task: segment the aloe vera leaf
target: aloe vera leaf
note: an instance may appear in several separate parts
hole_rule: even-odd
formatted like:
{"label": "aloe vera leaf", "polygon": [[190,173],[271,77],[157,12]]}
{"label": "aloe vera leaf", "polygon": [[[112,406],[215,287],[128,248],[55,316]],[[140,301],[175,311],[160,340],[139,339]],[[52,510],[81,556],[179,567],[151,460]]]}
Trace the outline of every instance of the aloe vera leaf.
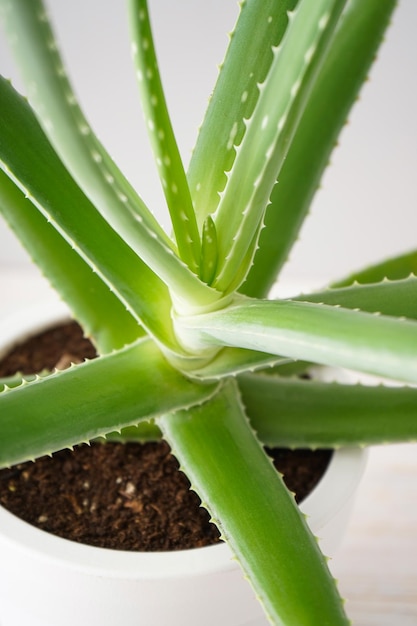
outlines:
{"label": "aloe vera leaf", "polygon": [[[273,0],[252,0],[240,3],[241,11],[236,26],[230,37],[230,43],[203,121],[191,159],[188,172],[188,178],[198,221],[201,228],[208,215],[214,213],[227,180],[227,173],[232,168],[236,155],[236,148],[240,143],[245,132],[245,119],[250,118],[260,93],[259,84],[263,83],[273,60],[272,49],[280,43],[289,21],[287,12],[293,10],[298,0],[284,0],[280,2]],[[256,23],[256,38],[252,33]]]}
{"label": "aloe vera leaf", "polygon": [[[41,0],[18,0],[14,2],[2,0],[0,6],[4,29],[21,70],[22,76],[28,91],[28,97],[48,138],[75,178],[80,177],[85,184],[78,183],[87,194],[102,192],[105,197],[116,192],[111,188],[112,180],[107,180],[105,187],[100,177],[106,175],[115,177],[118,184],[127,186],[117,192],[127,194],[126,203],[135,193],[94,135],[79,106],[63,65],[46,8]],[[144,211],[143,216],[148,225],[157,229],[158,235],[168,245],[169,239],[159,226],[140,199],[136,197],[132,204]],[[120,219],[131,210],[130,205],[122,211],[123,199],[116,205],[121,214]],[[86,191],[94,185],[99,189]],[[111,198],[110,203],[115,204],[117,198]],[[107,166],[112,169],[108,172],[104,171]]]}
{"label": "aloe vera leaf", "polygon": [[[313,3],[300,3],[291,16],[290,23],[280,45],[274,49],[274,59],[266,79],[262,85],[260,95],[251,118],[246,121],[247,127],[215,216],[215,220],[219,235],[219,268],[213,285],[222,292],[237,288],[236,273],[242,266],[243,260],[248,260],[248,248],[254,245],[254,232],[259,234],[267,204],[300,119],[318,70],[323,60],[330,40],[344,6],[345,0],[320,0]],[[255,248],[253,248],[245,271],[249,271]]]}
{"label": "aloe vera leaf", "polygon": [[[323,291],[310,294],[302,294],[292,300],[324,304],[358,310],[371,313],[378,313],[389,316],[404,317],[415,320],[417,316],[416,296],[417,278],[411,275],[408,279],[391,281],[386,279],[379,283],[362,285],[357,284],[344,288],[329,288]],[[264,369],[266,374],[278,374],[282,376],[299,375],[307,370],[311,363],[304,361],[294,361],[280,357],[275,364],[270,363],[268,368]],[[249,371],[249,368],[242,367],[238,372]],[[210,371],[211,363],[203,371]],[[255,367],[254,369],[258,370],[263,368]]]}
{"label": "aloe vera leaf", "polygon": [[71,247],[23,194],[9,178],[0,169],[0,210],[11,228],[18,234],[20,240],[30,254],[32,259],[41,269],[43,274],[71,308],[72,312],[83,327],[84,331],[93,341],[100,352],[104,353],[121,347],[136,340],[143,332],[138,322],[126,309],[119,299],[79,255],[75,254]]}
{"label": "aloe vera leaf", "polygon": [[264,368],[261,373],[265,375],[277,375],[285,377],[300,376],[307,374],[312,365],[310,362],[297,360],[292,360],[284,361],[284,360],[280,363],[279,361],[276,365],[269,368]]}
{"label": "aloe vera leaf", "polygon": [[248,372],[266,368],[272,368],[289,363],[290,359],[253,350],[249,350],[242,348],[232,348],[228,347],[223,349],[208,363],[201,367],[188,371],[187,374],[190,378],[194,378],[202,380],[215,380],[224,378],[230,376],[236,376],[243,372]]}
{"label": "aloe vera leaf", "polygon": [[328,447],[373,445],[417,440],[417,389],[409,387],[367,386],[352,384],[326,383],[313,380],[304,380],[254,374],[247,374],[238,378],[243,401],[253,426],[264,445],[291,447]]}
{"label": "aloe vera leaf", "polygon": [[381,313],[389,316],[404,317],[417,320],[417,277],[411,276],[407,278],[392,281],[386,280],[377,283],[355,284],[346,287],[336,288],[330,288],[324,291],[298,296],[293,300],[321,303],[349,308],[359,309],[363,311]]}
{"label": "aloe vera leaf", "polygon": [[7,466],[75,445],[154,417],[161,413],[187,407],[207,399],[214,391],[216,385],[198,385],[191,382],[169,365],[151,340],[143,339],[111,354],[80,364],[13,389],[4,391],[0,395],[1,434],[0,447],[0,465]]}
{"label": "aloe vera leaf", "polygon": [[[21,190],[52,224],[68,242],[100,276],[135,317],[153,335],[160,341],[173,349],[178,349],[171,327],[170,316],[171,303],[168,291],[163,283],[135,254],[99,214],[68,173],[54,152],[27,103],[4,79],[0,79],[0,127],[2,139],[0,146],[0,168],[11,177]],[[33,168],[34,161],[38,167]]]}
{"label": "aloe vera leaf", "polygon": [[198,273],[200,258],[200,238],[187,180],[168,112],[160,76],[146,0],[130,0],[129,5],[133,57],[137,68],[136,74],[140,90],[142,106],[150,139],[167,203],[180,256],[187,264],[193,272]]}
{"label": "aloe vera leaf", "polygon": [[350,0],[342,17],[310,96],[279,176],[279,182],[273,190],[265,218],[265,227],[260,234],[259,247],[254,258],[254,263],[245,282],[239,290],[247,295],[257,297],[266,297],[287,257],[307,213],[341,129],[373,62],[394,8],[397,4],[395,0]]}
{"label": "aloe vera leaf", "polygon": [[148,421],[142,421],[135,425],[126,427],[121,429],[120,432],[113,432],[106,434],[104,440],[111,441],[129,442],[133,441],[138,442],[158,441],[162,439],[162,434],[160,430],[156,425],[153,420]]}
{"label": "aloe vera leaf", "polygon": [[136,253],[177,295],[179,299],[189,299],[191,293],[195,303],[204,305],[218,299],[219,295],[197,278],[177,255],[173,243],[110,158],[93,133],[78,105],[63,66],[42,0],[0,0],[6,31],[26,84],[29,99],[49,140],[75,180],[109,223]]}
{"label": "aloe vera leaf", "polygon": [[412,383],[417,383],[417,324],[412,321],[313,303],[288,301],[259,301],[242,298],[223,310],[198,316],[176,319],[177,333],[195,349],[207,348],[213,345],[224,345],[246,348],[326,365],[343,367]]}
{"label": "aloe vera leaf", "polygon": [[203,225],[202,234],[201,256],[200,269],[200,276],[202,280],[208,284],[211,284],[215,276],[218,260],[218,254],[217,233],[214,221],[210,215],[208,215]]}
{"label": "aloe vera leaf", "polygon": [[411,278],[417,274],[417,252],[416,250],[394,257],[390,258],[378,263],[365,268],[333,283],[332,288],[346,287],[357,283],[361,284],[376,283],[385,279],[393,281],[401,279]]}
{"label": "aloe vera leaf", "polygon": [[347,625],[347,621],[335,586],[319,548],[295,502],[257,440],[248,422],[234,384],[230,382],[207,402],[186,412],[182,411],[162,416],[157,422],[190,481],[237,558],[272,624],[289,626],[303,626],[318,624]]}
{"label": "aloe vera leaf", "polygon": [[31,375],[24,375],[20,373],[17,373],[11,376],[1,377],[0,380],[0,393],[7,388],[14,388],[20,386],[25,379],[29,382],[35,380],[37,376],[35,374]]}
{"label": "aloe vera leaf", "polygon": [[[137,424],[123,428],[118,432],[114,431],[107,434],[103,437],[98,438],[97,440],[126,441],[155,441],[161,439],[161,430],[151,421],[142,421]],[[44,378],[49,375],[54,376],[53,372],[45,370],[38,374],[27,374],[17,373],[11,376],[0,378],[0,393],[6,389],[15,388],[36,380],[40,377]]]}

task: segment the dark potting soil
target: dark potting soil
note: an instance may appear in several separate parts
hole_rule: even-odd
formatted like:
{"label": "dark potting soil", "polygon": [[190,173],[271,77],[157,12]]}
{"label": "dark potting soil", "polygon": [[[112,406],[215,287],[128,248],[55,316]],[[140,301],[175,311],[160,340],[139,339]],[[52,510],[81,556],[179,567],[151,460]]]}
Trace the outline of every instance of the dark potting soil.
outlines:
{"label": "dark potting soil", "polygon": [[[189,480],[178,468],[178,464],[165,442],[129,443],[108,442],[77,446],[73,451],[67,450],[7,469],[0,470],[0,504],[29,523],[54,534],[71,540],[96,546],[124,550],[153,551],[184,549],[214,544],[220,540],[219,533],[215,525],[211,523],[208,512],[200,506],[200,499],[190,488]],[[74,321],[46,331],[15,348],[0,363],[0,378],[19,372],[29,374],[56,367],[62,369],[72,363],[95,357],[94,347],[82,334],[80,327]],[[326,450],[298,450],[274,449],[268,451],[290,490],[294,492],[298,502],[305,498],[319,481],[327,467],[332,453]]]}

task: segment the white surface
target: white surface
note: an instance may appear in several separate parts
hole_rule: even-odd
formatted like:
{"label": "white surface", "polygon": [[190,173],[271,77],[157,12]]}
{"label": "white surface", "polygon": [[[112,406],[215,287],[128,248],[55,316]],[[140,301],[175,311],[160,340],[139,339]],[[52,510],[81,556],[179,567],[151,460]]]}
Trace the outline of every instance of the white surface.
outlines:
{"label": "white surface", "polygon": [[[371,81],[365,85],[359,105],[355,107],[341,141],[341,147],[336,151],[301,237],[301,241],[294,251],[285,276],[291,279],[321,276],[331,279],[383,257],[415,247],[417,190],[414,173],[417,159],[417,84],[415,77],[417,58],[415,27],[417,20],[417,0],[400,0],[386,43],[371,74]],[[137,90],[130,59],[124,3],[95,0],[50,0],[49,3],[77,92],[93,126],[113,156],[158,216],[166,215],[138,104]],[[225,33],[232,28],[238,11],[236,0],[150,0],[162,73],[172,117],[184,159],[188,160],[217,72],[216,65],[222,60],[227,41]],[[27,265],[27,261],[4,226],[0,222],[0,264],[21,263]],[[3,39],[0,35],[0,72],[15,79],[17,74]]]}
{"label": "white surface", "polygon": [[[342,594],[347,600],[347,608],[355,626],[417,626],[417,444],[404,444],[371,449],[369,462],[359,493],[345,540],[341,548],[331,562],[331,567],[339,583]],[[52,295],[49,286],[34,272],[2,271],[0,275],[0,319],[22,307],[29,307]]]}
{"label": "white surface", "polygon": [[331,563],[332,570],[339,581],[339,589],[347,601],[347,610],[354,626],[417,626],[417,444],[405,444],[372,448],[366,474],[360,489],[347,534],[341,548]]}

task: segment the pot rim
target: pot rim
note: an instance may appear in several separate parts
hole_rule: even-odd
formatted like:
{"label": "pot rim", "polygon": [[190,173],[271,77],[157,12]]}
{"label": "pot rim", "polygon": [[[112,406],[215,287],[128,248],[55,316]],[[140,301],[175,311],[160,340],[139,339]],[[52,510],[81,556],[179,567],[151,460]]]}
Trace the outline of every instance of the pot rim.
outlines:
{"label": "pot rim", "polygon": [[[55,561],[65,561],[66,565],[77,570],[81,569],[92,574],[109,575],[114,578],[137,579],[161,578],[173,576],[205,575],[217,570],[227,571],[236,568],[236,562],[228,545],[224,543],[206,547],[169,552],[135,552],[121,551],[80,544],[51,534],[27,523],[0,506],[0,532],[2,540],[13,544],[34,557]],[[346,501],[351,499],[364,470],[367,454],[365,448],[347,447],[334,451],[327,470],[317,485],[299,507],[309,519],[309,524],[314,534],[320,536],[320,530],[343,506]],[[68,308],[61,302],[52,302],[37,303],[27,311],[15,313],[0,321],[0,357],[23,340],[57,323],[67,321],[69,317]]]}

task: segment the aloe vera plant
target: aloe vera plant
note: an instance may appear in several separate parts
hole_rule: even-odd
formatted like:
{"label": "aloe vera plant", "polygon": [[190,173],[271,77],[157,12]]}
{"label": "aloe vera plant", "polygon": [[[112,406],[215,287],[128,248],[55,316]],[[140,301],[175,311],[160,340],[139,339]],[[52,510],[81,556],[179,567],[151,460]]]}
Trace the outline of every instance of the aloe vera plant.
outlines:
{"label": "aloe vera plant", "polygon": [[[380,263],[320,292],[285,300],[267,299],[298,233],[339,132],[373,61],[396,1],[387,0],[244,0],[186,173],[170,121],[159,73],[146,0],[129,0],[132,50],[144,113],[172,224],[172,235],[167,234],[109,156],[83,115],[67,77],[42,0],[0,0],[3,23],[26,83],[28,102],[3,78],[0,83],[0,206],[5,217],[97,347],[100,358],[27,381],[16,378],[3,381],[0,397],[0,464],[6,466],[115,433],[142,438],[145,432],[166,438],[203,502],[233,550],[273,625],[348,624],[336,587],[314,537],[262,446],[341,447],[407,440],[416,436],[415,410],[417,374],[416,252]],[[296,377],[312,364],[344,367],[404,382],[402,388],[349,386]]]}

